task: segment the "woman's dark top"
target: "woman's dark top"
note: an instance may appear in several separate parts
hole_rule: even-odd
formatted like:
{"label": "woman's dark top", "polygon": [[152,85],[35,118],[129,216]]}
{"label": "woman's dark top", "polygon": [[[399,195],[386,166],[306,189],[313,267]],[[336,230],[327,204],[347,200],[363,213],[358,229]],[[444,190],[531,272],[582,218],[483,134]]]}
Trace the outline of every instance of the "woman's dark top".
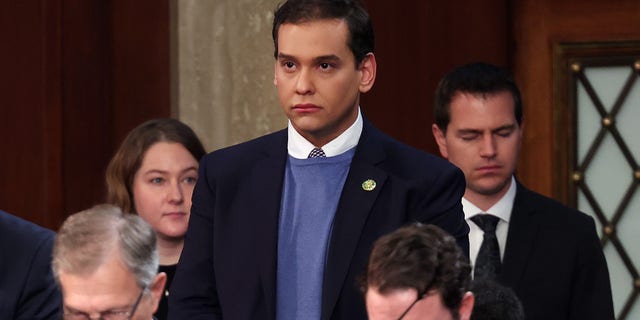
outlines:
{"label": "woman's dark top", "polygon": [[161,298],[158,308],[154,316],[159,320],[167,320],[168,307],[168,303],[169,289],[174,276],[176,271],[177,264],[175,265],[159,265],[159,272],[163,272],[166,273],[167,277],[166,283]]}

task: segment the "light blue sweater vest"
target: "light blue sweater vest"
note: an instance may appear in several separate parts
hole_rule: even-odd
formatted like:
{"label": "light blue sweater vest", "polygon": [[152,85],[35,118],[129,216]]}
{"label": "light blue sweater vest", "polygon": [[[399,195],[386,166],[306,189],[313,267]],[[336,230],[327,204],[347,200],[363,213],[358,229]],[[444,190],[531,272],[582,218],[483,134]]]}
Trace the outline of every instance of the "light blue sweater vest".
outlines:
{"label": "light blue sweater vest", "polygon": [[337,156],[324,158],[298,159],[289,156],[286,168],[279,223],[278,242],[277,294],[276,319],[281,320],[309,319],[307,320],[321,319],[323,277],[328,245],[331,233],[333,220],[355,149],[355,147]]}

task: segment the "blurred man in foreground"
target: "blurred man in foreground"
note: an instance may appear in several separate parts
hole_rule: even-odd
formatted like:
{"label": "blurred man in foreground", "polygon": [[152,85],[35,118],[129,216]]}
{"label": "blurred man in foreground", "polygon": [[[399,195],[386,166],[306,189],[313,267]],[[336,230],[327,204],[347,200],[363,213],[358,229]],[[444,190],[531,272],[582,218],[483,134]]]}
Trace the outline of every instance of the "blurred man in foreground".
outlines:
{"label": "blurred man in foreground", "polygon": [[110,205],[101,205],[72,215],[66,219],[56,238],[53,253],[53,269],[56,280],[60,285],[63,297],[63,319],[68,320],[102,319],[119,320],[149,320],[157,308],[166,278],[164,273],[158,274],[158,256],[156,246],[156,235],[152,228],[137,215],[125,214],[117,207]]}
{"label": "blurred man in foreground", "polygon": [[465,320],[470,318],[474,303],[474,295],[468,291],[471,279],[470,273],[471,269],[467,259],[457,245],[453,237],[436,226],[430,225],[415,224],[399,229],[382,237],[375,242],[368,264],[364,288],[368,315],[371,320],[421,319],[445,320],[456,319]]}

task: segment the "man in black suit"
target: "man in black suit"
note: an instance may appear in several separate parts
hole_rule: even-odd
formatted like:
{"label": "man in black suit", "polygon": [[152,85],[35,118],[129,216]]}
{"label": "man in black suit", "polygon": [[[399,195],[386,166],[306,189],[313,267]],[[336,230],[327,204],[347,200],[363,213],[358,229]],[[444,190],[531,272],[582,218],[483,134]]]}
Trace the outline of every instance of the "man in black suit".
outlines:
{"label": "man in black suit", "polygon": [[368,14],[355,0],[288,0],[275,11],[273,33],[276,60],[274,80],[283,110],[289,121],[288,128],[205,156],[201,162],[199,176],[194,192],[189,229],[169,299],[169,317],[175,319],[367,319],[364,302],[357,289],[355,277],[363,272],[373,241],[379,237],[410,221],[436,224],[453,235],[464,252],[468,251],[467,227],[460,202],[464,189],[463,175],[458,169],[442,159],[404,145],[381,133],[360,114],[359,97],[373,86],[376,74],[376,61],[373,51],[373,32]]}
{"label": "man in black suit", "polygon": [[432,130],[442,155],[464,171],[467,185],[462,203],[470,230],[470,256],[474,269],[474,277],[493,278],[514,290],[522,302],[527,319],[613,319],[613,308],[608,270],[592,218],[584,214],[527,189],[514,178],[524,127],[520,92],[508,71],[482,62],[455,68],[442,79],[437,89],[434,109],[435,121]]}
{"label": "man in black suit", "polygon": [[49,230],[0,210],[0,319],[32,320],[43,319],[59,319],[61,308],[61,296],[53,277],[51,269],[51,255],[55,233]]}

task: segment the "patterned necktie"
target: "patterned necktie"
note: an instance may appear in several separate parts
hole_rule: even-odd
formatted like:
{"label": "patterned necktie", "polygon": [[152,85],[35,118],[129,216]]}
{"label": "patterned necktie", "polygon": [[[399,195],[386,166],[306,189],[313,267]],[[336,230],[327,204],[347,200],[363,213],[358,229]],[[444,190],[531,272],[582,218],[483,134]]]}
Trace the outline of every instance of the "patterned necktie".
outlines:
{"label": "patterned necktie", "polygon": [[326,157],[326,155],[322,149],[316,147],[309,153],[308,158]]}
{"label": "patterned necktie", "polygon": [[501,263],[499,246],[495,232],[497,224],[501,218],[488,214],[482,214],[471,217],[471,220],[483,230],[484,234],[483,240],[475,262],[474,273],[474,279],[481,279],[479,278],[495,280],[500,273],[501,269]]}

